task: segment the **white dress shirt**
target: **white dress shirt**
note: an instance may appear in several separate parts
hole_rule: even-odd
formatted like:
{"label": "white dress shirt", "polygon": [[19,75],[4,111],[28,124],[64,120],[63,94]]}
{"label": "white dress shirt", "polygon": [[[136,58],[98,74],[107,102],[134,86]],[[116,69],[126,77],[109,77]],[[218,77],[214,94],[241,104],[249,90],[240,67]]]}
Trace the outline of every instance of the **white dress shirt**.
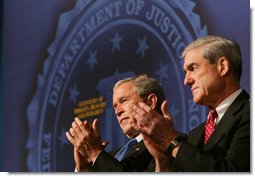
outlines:
{"label": "white dress shirt", "polygon": [[242,89],[239,89],[223,101],[215,108],[218,114],[218,118],[214,120],[216,121],[215,124],[217,125],[222,118],[225,113],[229,107],[237,97],[242,91]]}

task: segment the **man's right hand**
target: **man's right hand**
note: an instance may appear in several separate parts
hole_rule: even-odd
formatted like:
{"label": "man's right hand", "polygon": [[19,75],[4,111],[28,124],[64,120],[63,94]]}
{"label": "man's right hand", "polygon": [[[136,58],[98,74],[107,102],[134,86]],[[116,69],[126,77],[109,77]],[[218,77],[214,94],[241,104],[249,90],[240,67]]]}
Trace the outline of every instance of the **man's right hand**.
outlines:
{"label": "man's right hand", "polygon": [[92,124],[93,125],[90,124],[86,121],[82,122],[77,118],[76,117],[74,122],[73,120],[72,126],[69,131],[70,132],[66,132],[66,135],[68,139],[82,156],[87,157],[93,162],[95,161],[97,157],[103,150],[108,143],[109,142],[102,142],[101,139],[98,124],[98,119],[95,119]]}
{"label": "man's right hand", "polygon": [[84,156],[74,147],[74,159],[76,166],[75,166],[79,173],[80,172],[87,172],[91,171],[92,162],[89,158]]}

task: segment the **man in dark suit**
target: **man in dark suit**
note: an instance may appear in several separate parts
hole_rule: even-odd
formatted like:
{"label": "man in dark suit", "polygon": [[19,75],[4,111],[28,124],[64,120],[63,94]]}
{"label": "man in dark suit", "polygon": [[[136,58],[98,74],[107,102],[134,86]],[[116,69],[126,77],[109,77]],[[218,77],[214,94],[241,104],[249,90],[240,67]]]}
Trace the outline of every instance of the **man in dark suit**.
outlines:
{"label": "man in dark suit", "polygon": [[136,104],[139,102],[143,102],[151,108],[160,114],[162,114],[161,109],[162,102],[165,100],[165,96],[161,87],[155,79],[150,78],[145,75],[141,75],[139,76],[125,79],[116,83],[113,89],[113,107],[120,126],[127,137],[138,142],[131,147],[124,156],[117,150],[111,153],[104,151],[104,148],[107,144],[107,142],[101,140],[98,125],[98,119],[95,119],[91,125],[87,121],[81,122],[77,117],[66,135],[68,139],[74,146],[74,157],[77,171],[113,172],[130,171],[155,171],[155,164],[153,158],[146,148],[142,139],[143,138],[139,131],[135,128],[138,127],[136,120],[129,113],[131,105]]}
{"label": "man in dark suit", "polygon": [[[156,171],[162,171],[215,172],[221,171],[230,172],[250,172],[250,99],[248,93],[240,87],[240,79],[242,71],[242,64],[241,53],[239,44],[232,40],[217,36],[206,36],[193,42],[186,47],[183,53],[184,63],[183,68],[185,72],[184,84],[190,87],[193,97],[195,103],[207,106],[211,112],[208,116],[207,121],[203,123],[191,131],[187,138],[175,130],[171,115],[169,113],[166,106],[162,107],[163,116],[159,115],[144,104],[140,103],[133,105],[131,113],[141,126],[138,130],[143,134],[145,145],[156,160]],[[163,120],[169,123],[163,124],[158,123]]]}

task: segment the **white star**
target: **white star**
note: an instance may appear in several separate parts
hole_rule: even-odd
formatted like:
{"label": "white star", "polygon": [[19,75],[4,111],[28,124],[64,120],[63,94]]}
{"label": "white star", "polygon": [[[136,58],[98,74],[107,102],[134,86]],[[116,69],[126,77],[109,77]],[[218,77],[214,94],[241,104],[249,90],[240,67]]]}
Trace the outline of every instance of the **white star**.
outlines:
{"label": "white star", "polygon": [[120,51],[120,43],[123,37],[119,37],[118,32],[116,32],[115,35],[115,37],[110,39],[111,42],[113,43],[112,52],[116,49],[119,51]]}
{"label": "white star", "polygon": [[167,73],[167,69],[168,65],[164,65],[162,61],[160,63],[160,69],[155,73],[160,76],[160,83],[162,83],[162,81],[165,77],[166,80],[168,78]]}
{"label": "white star", "polygon": [[138,39],[139,44],[139,48],[137,49],[136,53],[141,53],[141,54],[144,59],[144,51],[150,47],[148,46],[150,45],[146,44],[146,41],[147,37],[145,36],[142,40]]}
{"label": "white star", "polygon": [[74,104],[76,104],[76,98],[80,93],[81,92],[77,91],[76,86],[77,88],[77,84],[76,84],[72,87],[74,88],[69,88],[70,96],[69,97],[69,101],[73,101]]}
{"label": "white star", "polygon": [[89,58],[86,63],[90,65],[90,69],[93,70],[94,64],[98,63],[98,62],[96,58],[97,51],[91,52],[93,51],[89,51]]}

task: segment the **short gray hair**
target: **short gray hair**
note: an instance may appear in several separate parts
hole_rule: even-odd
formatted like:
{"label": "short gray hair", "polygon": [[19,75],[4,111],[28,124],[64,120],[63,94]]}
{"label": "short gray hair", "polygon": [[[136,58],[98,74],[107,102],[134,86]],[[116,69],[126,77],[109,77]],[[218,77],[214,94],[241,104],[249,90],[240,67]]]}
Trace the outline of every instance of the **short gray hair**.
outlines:
{"label": "short gray hair", "polygon": [[113,91],[117,88],[124,83],[130,82],[133,83],[135,88],[134,88],[137,93],[141,98],[143,101],[144,102],[145,102],[148,96],[153,93],[157,96],[157,102],[155,110],[161,114],[162,114],[161,107],[161,105],[166,98],[162,87],[161,86],[155,79],[149,77],[145,74],[142,74],[137,76],[124,79],[119,81],[114,85],[113,90]]}
{"label": "short gray hair", "polygon": [[199,38],[188,45],[184,50],[182,54],[183,59],[187,53],[191,50],[198,48],[202,48],[202,57],[209,60],[211,62],[209,63],[214,63],[221,57],[226,57],[229,61],[233,72],[238,81],[240,81],[241,76],[242,72],[242,59],[240,47],[238,43],[236,41],[232,40],[223,37],[210,35],[200,38]]}

